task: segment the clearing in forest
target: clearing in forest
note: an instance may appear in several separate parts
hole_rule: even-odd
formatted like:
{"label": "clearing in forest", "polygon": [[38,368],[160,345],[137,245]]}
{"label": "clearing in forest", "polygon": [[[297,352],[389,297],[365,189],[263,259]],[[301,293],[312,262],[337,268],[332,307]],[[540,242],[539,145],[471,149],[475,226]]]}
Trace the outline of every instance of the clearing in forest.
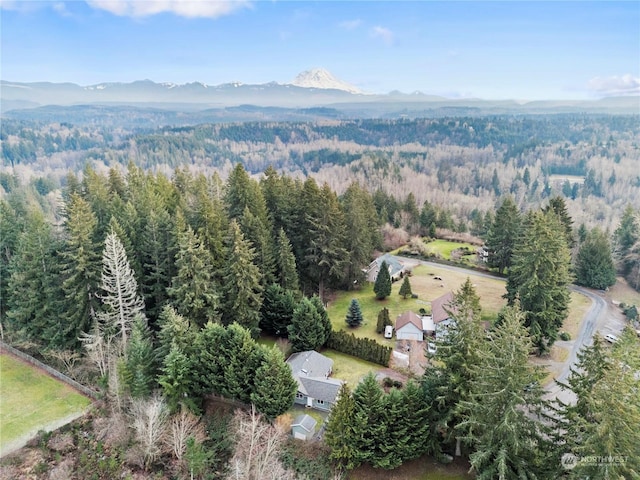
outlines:
{"label": "clearing in forest", "polygon": [[9,354],[1,353],[0,361],[0,456],[20,447],[40,430],[49,430],[55,428],[80,415],[91,403],[90,399],[82,395],[66,384],[49,376],[35,367],[19,360]]}

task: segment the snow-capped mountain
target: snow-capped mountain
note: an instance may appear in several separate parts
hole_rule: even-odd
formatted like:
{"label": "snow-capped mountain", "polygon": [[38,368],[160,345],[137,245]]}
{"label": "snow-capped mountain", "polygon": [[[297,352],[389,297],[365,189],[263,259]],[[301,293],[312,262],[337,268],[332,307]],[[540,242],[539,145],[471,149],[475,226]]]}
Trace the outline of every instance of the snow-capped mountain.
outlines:
{"label": "snow-capped mountain", "polygon": [[315,68],[301,73],[293,80],[292,85],[305,88],[330,89],[345,91],[354,94],[363,94],[361,90],[354,86],[337,78],[328,71],[321,68]]}

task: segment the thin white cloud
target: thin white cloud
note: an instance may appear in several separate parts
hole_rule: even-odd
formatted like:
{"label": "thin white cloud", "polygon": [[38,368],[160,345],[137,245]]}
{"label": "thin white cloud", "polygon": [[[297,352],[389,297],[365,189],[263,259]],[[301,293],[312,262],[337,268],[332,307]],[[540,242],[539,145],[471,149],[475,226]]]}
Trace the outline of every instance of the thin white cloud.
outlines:
{"label": "thin white cloud", "polygon": [[385,44],[390,45],[394,42],[394,36],[393,32],[389,29],[381,26],[374,26],[371,31],[371,35],[376,38],[380,38]]}
{"label": "thin white cloud", "polygon": [[209,18],[215,18],[229,14],[239,9],[249,7],[251,2],[244,0],[87,0],[87,3],[94,8],[105,10],[115,15],[122,16],[141,17],[150,16],[162,13],[171,13],[175,15],[190,18],[204,17]]}
{"label": "thin white cloud", "polygon": [[361,19],[355,19],[353,20],[347,20],[339,23],[338,26],[346,30],[353,30],[357,28],[363,24],[361,23],[363,23]]}
{"label": "thin white cloud", "polygon": [[43,2],[37,2],[22,0],[0,0],[0,9],[7,10],[16,11],[24,13],[32,12],[47,5]]}
{"label": "thin white cloud", "polygon": [[640,94],[640,77],[635,77],[629,73],[621,76],[600,77],[596,77],[590,80],[587,85],[587,89],[599,96],[635,95]]}

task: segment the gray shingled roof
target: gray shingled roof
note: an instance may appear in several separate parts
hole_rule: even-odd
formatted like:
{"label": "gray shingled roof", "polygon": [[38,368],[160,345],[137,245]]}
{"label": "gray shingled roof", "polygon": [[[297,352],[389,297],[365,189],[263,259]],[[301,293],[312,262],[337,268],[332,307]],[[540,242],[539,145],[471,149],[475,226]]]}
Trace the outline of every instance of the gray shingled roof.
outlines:
{"label": "gray shingled roof", "polygon": [[292,354],[287,360],[287,362],[291,368],[294,377],[302,376],[311,377],[327,377],[331,372],[333,365],[333,360],[320,354],[315,351],[306,351]]}
{"label": "gray shingled roof", "polygon": [[393,276],[402,271],[404,267],[402,263],[394,257],[387,253],[379,257],[375,260],[379,269],[384,260],[390,268],[390,275]]}
{"label": "gray shingled roof", "polygon": [[310,378],[302,376],[299,379],[299,383],[301,383],[307,395],[313,398],[327,402],[335,403],[339,391],[343,382],[340,380],[329,378],[324,378],[312,377]]}
{"label": "gray shingled roof", "polygon": [[308,432],[313,432],[318,422],[312,417],[306,414],[302,414],[295,418],[292,424],[292,427],[297,426],[301,427]]}

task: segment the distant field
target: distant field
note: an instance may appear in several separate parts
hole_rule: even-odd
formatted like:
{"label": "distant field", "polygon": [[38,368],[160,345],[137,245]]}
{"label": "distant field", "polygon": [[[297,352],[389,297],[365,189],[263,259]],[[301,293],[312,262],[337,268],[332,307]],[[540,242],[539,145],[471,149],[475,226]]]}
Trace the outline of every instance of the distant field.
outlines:
{"label": "distant field", "polygon": [[10,449],[14,442],[34,434],[55,422],[59,421],[81,412],[91,404],[89,399],[78,393],[69,386],[43,373],[34,367],[6,354],[0,354],[0,452]]}
{"label": "distant field", "polygon": [[583,184],[585,179],[584,176],[566,175],[553,174],[555,175],[550,175],[549,179],[551,183],[563,183],[568,180],[572,185],[574,183]]}
{"label": "distant field", "polygon": [[[408,310],[418,312],[421,307],[430,312],[430,302],[436,298],[450,291],[457,291],[465,281],[467,277],[471,279],[481,300],[482,312],[482,319],[490,321],[495,319],[500,309],[506,304],[502,296],[505,292],[505,282],[497,279],[476,276],[473,271],[463,273],[451,271],[435,266],[427,266],[421,265],[412,269],[413,274],[410,278],[413,293],[418,295],[418,299],[404,299],[398,294],[402,281],[393,282],[391,295],[383,301],[376,300],[372,284],[366,284],[361,290],[349,292],[339,292],[336,298],[329,304],[328,311],[334,330],[345,330],[353,332],[356,336],[374,338],[383,344],[393,346],[394,340],[387,340],[375,333],[378,312],[385,307],[389,309],[392,322],[400,314]],[[345,321],[345,317],[352,298],[356,298],[360,303],[364,319],[363,326],[352,330],[348,328]],[[435,280],[434,276],[439,276],[443,280]]]}
{"label": "distant field", "polygon": [[439,239],[426,243],[426,247],[435,253],[439,253],[444,259],[451,259],[451,254],[454,250],[465,247],[469,248],[471,251],[475,252],[478,247],[469,243],[465,243],[453,242],[441,239]]}

